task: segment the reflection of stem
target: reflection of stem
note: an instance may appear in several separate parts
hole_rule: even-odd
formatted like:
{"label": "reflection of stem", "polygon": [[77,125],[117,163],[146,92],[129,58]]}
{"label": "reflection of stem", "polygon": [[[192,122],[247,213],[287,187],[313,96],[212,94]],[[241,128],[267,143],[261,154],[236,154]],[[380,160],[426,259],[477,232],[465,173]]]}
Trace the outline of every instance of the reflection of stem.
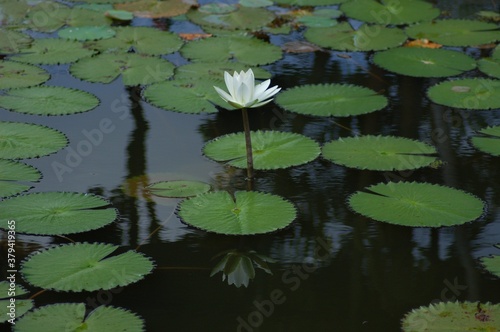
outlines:
{"label": "reflection of stem", "polygon": [[247,110],[246,108],[242,108],[243,122],[245,134],[246,149],[247,163],[247,180],[251,182],[253,179],[253,161],[252,148],[250,132],[250,128],[248,115]]}

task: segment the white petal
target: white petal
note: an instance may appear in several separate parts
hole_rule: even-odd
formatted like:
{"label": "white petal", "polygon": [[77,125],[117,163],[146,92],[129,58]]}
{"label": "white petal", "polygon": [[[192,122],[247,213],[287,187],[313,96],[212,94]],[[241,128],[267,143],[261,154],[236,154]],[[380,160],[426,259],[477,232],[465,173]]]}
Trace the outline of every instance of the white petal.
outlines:
{"label": "white petal", "polygon": [[221,98],[227,102],[231,101],[233,98],[227,93],[221,89],[215,86],[214,87]]}
{"label": "white petal", "polygon": [[254,108],[262,106],[266,104],[267,104],[273,100],[272,98],[270,99],[268,99],[268,100],[253,104],[254,105],[249,106],[250,108]]}
{"label": "white petal", "polygon": [[249,86],[244,82],[243,82],[240,87],[238,91],[238,100],[242,105],[246,105],[252,102],[253,100],[252,92],[253,86]]}
{"label": "white petal", "polygon": [[261,101],[272,97],[276,94],[281,90],[281,88],[277,86],[274,86],[264,92],[259,96],[259,101]]}
{"label": "white petal", "polygon": [[270,84],[270,79],[267,80],[259,84],[255,87],[254,95],[257,100],[261,94],[267,89]]}
{"label": "white petal", "polygon": [[225,83],[230,95],[234,96],[233,79],[233,78],[229,73],[225,71],[224,73],[224,77]]}

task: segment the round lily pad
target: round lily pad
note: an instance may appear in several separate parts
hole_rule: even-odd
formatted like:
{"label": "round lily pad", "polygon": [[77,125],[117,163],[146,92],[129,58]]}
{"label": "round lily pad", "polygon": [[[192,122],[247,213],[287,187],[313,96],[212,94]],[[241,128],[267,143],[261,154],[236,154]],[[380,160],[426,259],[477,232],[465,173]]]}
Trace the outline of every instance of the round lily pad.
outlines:
{"label": "round lily pad", "polygon": [[27,64],[19,63],[12,61],[8,61],[0,60],[0,89],[7,89],[27,87],[41,84],[48,80],[51,76],[46,71],[38,67]]}
{"label": "round lily pad", "polygon": [[495,109],[500,108],[500,80],[476,78],[478,79],[465,79],[451,80],[439,83],[431,87],[427,92],[429,98],[435,103],[451,107],[463,109],[474,109],[478,110]]}
{"label": "round lily pad", "polygon": [[0,159],[0,197],[7,197],[30,189],[32,187],[25,182],[37,182],[41,177],[41,173],[37,169],[32,166],[10,160]]}
{"label": "round lily pad", "polygon": [[427,166],[436,161],[436,156],[437,152],[435,148],[425,143],[401,137],[383,136],[374,136],[368,135],[354,137],[342,138],[325,144],[322,151],[323,157],[335,163],[349,167],[372,170],[384,171],[416,169]]}
{"label": "round lily pad", "polygon": [[[303,135],[292,133],[273,131],[257,131],[251,133],[253,160],[254,168],[258,170],[264,170],[286,168],[307,163],[317,158],[320,153],[320,148],[317,142]],[[216,161],[225,162],[233,167],[243,168],[247,168],[245,138],[244,133],[235,133],[219,137],[209,142],[204,146],[203,151],[206,156]]]}
{"label": "round lily pad", "polygon": [[490,154],[494,156],[500,156],[500,126],[493,126],[495,127],[490,127],[483,129],[479,131],[479,135],[473,137],[472,140],[473,145],[478,149],[483,152]]}
{"label": "round lily pad", "polygon": [[178,214],[182,221],[192,226],[208,231],[222,234],[235,235],[246,235],[267,233],[272,232],[287,226],[296,218],[296,212],[295,207],[288,201],[278,196],[254,191],[244,192],[239,191],[234,193],[234,197],[227,192],[214,192],[202,194],[190,199],[185,200],[180,203],[178,207]]}
{"label": "round lily pad", "polygon": [[[0,323],[6,322],[11,318],[8,314],[10,310],[9,305],[11,305],[11,297],[8,293],[13,291],[10,289],[11,283],[7,281],[0,281]],[[34,304],[34,301],[30,299],[20,299],[17,297],[27,294],[27,292],[20,284],[15,284],[15,314],[17,319],[33,308]]]}
{"label": "round lily pad", "polygon": [[179,198],[183,198],[195,196],[206,192],[210,190],[211,186],[204,182],[198,181],[178,180],[176,181],[163,181],[152,184],[146,187],[147,191],[156,196],[164,197]]}
{"label": "round lily pad", "polygon": [[458,75],[466,71],[473,70],[476,66],[476,61],[469,56],[460,52],[442,49],[399,47],[376,53],[372,61],[379,66],[385,69],[399,74],[417,77],[444,77]]}
{"label": "round lily pad", "polygon": [[340,84],[322,84],[320,85],[308,85],[298,86],[284,91],[277,95],[275,102],[286,110],[297,113],[316,116],[332,116],[343,117],[364,114],[376,111],[385,107],[388,103],[387,98],[370,89],[361,86]]}
{"label": "round lily pad", "polygon": [[65,135],[58,131],[44,126],[26,123],[10,122],[0,122],[0,159],[14,159],[33,158],[48,155],[57,151],[63,148],[67,145],[68,141]]}
{"label": "round lily pad", "polygon": [[116,209],[109,207],[110,203],[106,200],[98,196],[88,194],[64,192],[46,192],[42,193],[35,193],[14,197],[0,202],[0,207],[4,212],[0,218],[0,228],[4,229],[8,228],[7,221],[12,219],[16,220],[16,232],[43,235],[72,234],[97,229],[106,225],[116,220],[118,216]]}
{"label": "round lily pad", "polygon": [[204,26],[208,26],[234,30],[234,29],[249,30],[255,30],[263,27],[270,23],[274,20],[275,16],[272,12],[262,8],[256,8],[240,6],[235,10],[225,13],[216,14],[204,11],[203,5],[196,10],[190,10],[187,14],[188,19],[197,24]]}
{"label": "round lily pad", "polygon": [[92,40],[105,39],[113,37],[116,33],[115,30],[107,26],[87,26],[85,27],[70,27],[59,30],[58,33],[59,37],[66,39],[83,41]]}
{"label": "round lily pad", "polygon": [[72,243],[35,252],[26,258],[21,267],[21,272],[25,280],[34,286],[59,291],[72,291],[76,292],[83,291],[107,290],[120,286],[124,286],[139,281],[153,270],[154,264],[151,259],[137,252],[130,250],[120,254],[111,255],[120,247],[111,244],[95,243]]}
{"label": "round lily pad", "polygon": [[0,95],[0,107],[21,113],[37,115],[65,115],[86,112],[91,110],[98,106],[100,100],[93,95],[87,92],[79,90],[61,87],[51,86],[41,86],[28,88],[11,90],[7,91],[4,95]]}
{"label": "round lily pad", "polygon": [[85,315],[86,311],[85,304],[81,303],[57,303],[38,308],[18,320],[14,326],[14,331],[19,332],[37,331],[42,332],[65,331],[77,331],[83,329],[90,331],[140,332],[145,331],[143,319],[126,309],[109,306],[100,306],[91,311],[88,315]]}
{"label": "round lily pad", "polygon": [[[500,256],[498,255],[491,255],[493,256],[482,257],[481,256],[480,261],[483,267],[489,272],[497,277],[500,277]],[[496,248],[500,248],[500,246],[499,245],[495,245]]]}
{"label": "round lily pad", "polygon": [[478,67],[480,71],[489,76],[496,78],[500,78],[500,46],[497,46],[494,50],[491,56],[492,57],[484,58],[478,60]]}
{"label": "round lily pad", "polygon": [[30,48],[23,49],[21,54],[13,55],[10,59],[17,61],[33,64],[57,64],[74,62],[82,58],[87,57],[95,53],[95,51],[84,48],[82,42],[52,38],[45,38],[43,39],[36,39],[32,44]]}
{"label": "round lily pad", "polygon": [[[16,31],[7,29],[0,29],[0,53],[5,54],[12,54],[20,52],[20,49],[23,49],[29,47],[33,40],[30,36],[21,32]],[[4,3],[2,3],[2,9],[4,9]]]}
{"label": "round lily pad", "polygon": [[[220,62],[218,63],[193,63],[180,66],[175,69],[175,79],[178,80],[184,79],[189,80],[194,83],[200,80],[220,82],[214,85],[224,83],[224,72],[228,71],[231,75],[235,72],[247,71],[248,67],[247,65],[235,62],[227,63],[229,62]],[[261,80],[269,79],[272,74],[261,68],[252,68],[256,79]]]}
{"label": "round lily pad", "polygon": [[105,15],[110,18],[114,20],[121,21],[131,21],[134,17],[133,13],[123,10],[116,10],[110,9],[105,12]]}
{"label": "round lily pad", "polygon": [[[152,18],[165,18],[177,16],[185,14],[190,8],[197,5],[196,0],[169,1],[147,0],[126,0],[128,1],[113,0],[113,2],[120,2],[114,5],[115,9],[131,12],[137,17]],[[109,0],[95,0],[93,1],[109,2]],[[128,2],[126,3],[120,3],[122,2]]]}
{"label": "round lily pad", "polygon": [[403,226],[418,227],[435,227],[459,225],[478,219],[484,213],[485,203],[471,194],[453,188],[426,183],[408,182],[390,182],[377,184],[366,188],[365,191],[358,191],[349,197],[348,204],[353,210],[365,216],[375,220]]}

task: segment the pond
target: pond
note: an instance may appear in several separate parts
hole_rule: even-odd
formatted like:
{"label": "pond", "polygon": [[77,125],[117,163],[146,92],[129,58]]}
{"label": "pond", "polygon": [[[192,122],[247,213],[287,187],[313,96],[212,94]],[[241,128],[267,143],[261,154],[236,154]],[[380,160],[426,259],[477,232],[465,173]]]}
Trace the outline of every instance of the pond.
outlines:
{"label": "pond", "polygon": [[[242,113],[223,103],[214,90],[208,100],[216,112],[200,112],[198,100],[179,101],[182,110],[172,111],[158,105],[160,97],[176,98],[174,90],[155,95],[145,90],[170,78],[161,78],[170,68],[149,72],[154,82],[125,84],[121,76],[107,83],[83,76],[106,70],[106,64],[91,64],[78,70],[74,63],[83,65],[86,59],[36,64],[51,74],[45,85],[82,90],[98,98],[99,103],[88,111],[60,116],[33,115],[0,107],[0,123],[17,122],[47,126],[64,134],[69,144],[39,157],[10,157],[36,168],[42,175],[40,180],[28,183],[32,188],[18,195],[37,193],[88,193],[109,201],[110,205],[98,206],[95,211],[117,211],[116,221],[94,227],[85,225],[94,215],[81,223],[82,231],[70,231],[55,235],[42,231],[22,232],[21,220],[31,203],[11,215],[5,204],[19,196],[4,197],[0,202],[1,278],[25,287],[27,295],[19,295],[18,300],[32,298],[34,308],[63,303],[84,303],[87,314],[101,305],[124,309],[142,317],[146,331],[401,331],[403,317],[412,310],[440,302],[471,301],[471,315],[462,324],[485,323],[500,331],[499,309],[486,309],[486,302],[500,303],[499,265],[493,273],[485,269],[480,258],[500,254],[500,209],[500,161],[498,154],[482,152],[472,140],[483,129],[500,125],[499,103],[480,109],[466,109],[429,99],[429,89],[451,79],[464,79],[453,91],[466,92],[469,78],[495,79],[477,68],[475,61],[492,56],[500,31],[493,29],[494,38],[480,46],[446,46],[442,47],[474,58],[473,67],[451,76],[433,77],[397,73],[374,63],[374,54],[398,47],[408,38],[379,50],[337,49],[333,46],[310,44],[312,29],[326,29],[318,34],[325,37],[336,25],[347,24],[361,30],[362,22],[344,14],[308,20],[313,10],[346,10],[342,1],[318,1],[333,5],[310,7],[289,6],[295,1],[280,0],[269,6],[266,1],[242,1],[241,7],[208,6],[221,1],[197,1],[210,26],[201,26],[193,13],[167,18],[134,17],[132,21],[112,21],[114,29],[130,25],[181,34],[211,33],[202,40],[233,38],[227,30],[220,29],[221,11],[264,10],[275,16],[286,17],[282,27],[252,28],[263,41],[284,49],[275,60],[254,65],[245,60],[242,67],[255,69],[257,79],[271,78],[271,84],[282,88],[272,103],[248,110],[251,129],[301,134],[323,147],[331,141],[364,135],[402,137],[430,145],[437,152],[429,163],[416,169],[374,170],[364,166],[350,167],[322,155],[297,165],[256,170],[251,190],[281,197],[295,206],[296,216],[288,227],[257,235],[227,235],[208,232],[183,222],[178,215],[182,199],[153,196],[146,186],[162,181],[193,180],[209,184],[212,191],[240,192],[249,188],[245,170],[211,159],[203,153],[206,144],[225,135],[243,131]],[[399,182],[426,183],[459,190],[484,202],[484,212],[468,220],[449,224],[417,225],[379,221],[354,208],[348,201],[371,185]],[[65,246],[74,243],[117,245],[114,255],[139,252],[116,264],[153,264],[150,272],[139,272],[122,286],[109,282],[113,286],[60,290],[29,280],[28,262],[57,245]],[[386,99],[383,106],[351,114],[337,114],[329,108],[319,117],[320,102],[307,104],[322,87],[334,85],[363,87]],[[481,11],[499,12],[496,0],[434,0],[431,7],[439,10],[438,19],[463,19],[479,21]],[[178,50],[151,56],[170,62],[172,69],[202,61],[212,53],[210,48],[200,49],[201,60],[184,48],[196,41],[183,40]],[[44,265],[47,275],[78,258],[54,254]],[[23,32],[36,40],[57,37],[64,24],[48,32],[34,26]],[[410,331],[423,331],[425,327],[437,326],[438,315],[421,316]],[[10,245],[7,222],[16,221],[15,245]],[[293,109],[294,93],[306,103],[306,111]],[[29,331],[29,325],[3,323],[2,328]],[[208,64],[222,78],[224,64]],[[13,11],[6,1],[0,1],[0,9],[9,14]],[[460,211],[467,202],[453,201],[452,210]],[[5,133],[0,132],[0,148],[7,149]],[[3,16],[2,23],[12,31],[15,24]],[[36,331],[54,331],[54,326],[40,325]],[[367,151],[360,162],[371,162],[372,154]],[[403,30],[407,24],[391,24],[391,29]],[[189,77],[182,84],[197,84],[197,78]],[[238,62],[242,55],[236,51],[230,62]],[[15,60],[15,54],[5,54],[3,61]],[[348,98],[348,90],[340,92],[338,98]],[[212,84],[225,88],[223,79]],[[4,86],[0,98],[10,92]],[[60,5],[76,6],[71,0]],[[238,1],[222,1],[229,6]],[[447,192],[437,200],[447,200]],[[310,92],[297,89],[314,87]]]}

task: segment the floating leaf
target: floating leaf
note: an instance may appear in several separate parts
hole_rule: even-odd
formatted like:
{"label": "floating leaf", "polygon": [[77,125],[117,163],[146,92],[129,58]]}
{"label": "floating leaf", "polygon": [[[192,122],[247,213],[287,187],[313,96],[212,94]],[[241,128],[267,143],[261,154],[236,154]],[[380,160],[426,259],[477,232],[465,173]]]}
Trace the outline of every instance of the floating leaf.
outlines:
{"label": "floating leaf", "polygon": [[[197,63],[180,66],[175,69],[175,76],[176,80],[191,80],[191,82],[196,82],[199,80],[224,83],[224,71],[227,71],[231,73],[235,72],[239,72],[243,70],[248,70],[248,66],[244,64],[233,62],[235,63],[229,63],[225,62],[223,63]],[[266,80],[270,78],[272,74],[261,68],[252,68],[256,79]]]}
{"label": "floating leaf", "polygon": [[363,87],[354,85],[334,84],[324,84],[320,85],[308,85],[298,86],[284,91],[277,95],[275,102],[288,111],[304,114],[318,116],[332,116],[343,117],[368,113],[382,109],[387,105],[387,99],[383,96],[370,89]]}
{"label": "floating leaf", "polygon": [[496,80],[478,78],[480,79],[461,79],[442,82],[431,87],[427,93],[429,98],[436,103],[451,107],[465,109],[479,109],[483,110],[488,109],[495,109],[500,108],[500,81]]}
{"label": "floating leaf", "polygon": [[130,54],[101,54],[91,58],[83,59],[70,67],[71,74],[78,78],[92,82],[109,83],[113,81],[121,75],[123,84],[128,86],[139,85],[145,85],[161,81],[166,80],[172,76],[174,67],[169,61],[159,58],[148,56],[129,53]]}
{"label": "floating leaf", "polygon": [[458,75],[466,71],[472,70],[476,67],[476,63],[474,59],[463,53],[449,50],[425,48],[417,48],[399,47],[374,54],[376,55],[372,58],[374,63],[387,70],[400,74],[418,77],[445,77],[454,75]]}
{"label": "floating leaf", "polygon": [[[320,154],[320,147],[315,141],[303,135],[292,133],[273,131],[257,131],[251,133],[253,158],[254,168],[258,170],[279,169],[304,164],[313,160]],[[209,142],[204,146],[203,151],[206,156],[216,161],[227,162],[229,165],[240,168],[247,168],[245,138],[243,133],[235,133],[219,137]]]}
{"label": "floating leaf", "polygon": [[375,220],[399,225],[415,227],[436,227],[460,225],[477,219],[484,213],[485,205],[481,200],[471,194],[452,188],[427,183],[407,182],[390,182],[377,184],[366,188],[366,191],[358,191],[349,197],[348,202],[353,210],[365,216]]}
{"label": "floating leaf", "polygon": [[23,24],[24,19],[26,14],[30,7],[25,1],[19,1],[1,0],[1,9],[0,18],[3,26],[14,26]]}
{"label": "floating leaf", "polygon": [[85,27],[69,27],[58,31],[59,37],[66,39],[83,41],[92,40],[105,39],[113,37],[117,33],[112,28],[105,26],[89,26]]}
{"label": "floating leaf", "polygon": [[472,142],[475,147],[481,151],[490,154],[494,156],[500,156],[500,126],[496,126],[494,127],[490,127],[480,130],[479,133],[483,135],[479,136],[472,137]]}
{"label": "floating leaf", "polygon": [[87,92],[79,90],[61,87],[51,86],[41,86],[37,87],[11,90],[7,91],[4,95],[0,95],[0,107],[21,113],[37,115],[63,115],[87,112],[97,107],[99,103],[99,99],[93,95]]}
{"label": "floating leaf", "polygon": [[180,198],[184,198],[198,195],[206,192],[210,190],[211,186],[209,184],[199,181],[176,180],[178,181],[163,181],[152,184],[146,187],[147,191],[156,196],[165,197]]}
{"label": "floating leaf", "polygon": [[[115,9],[131,12],[137,17],[154,18],[163,18],[176,16],[184,14],[193,6],[197,4],[196,0],[183,0],[169,1],[147,0],[134,1],[136,2],[116,4]],[[115,1],[119,3],[124,1]]]}
{"label": "floating leaf", "polygon": [[0,159],[18,159],[39,157],[53,153],[65,147],[68,142],[65,135],[58,131],[44,126],[26,123],[10,122],[0,122]]}
{"label": "floating leaf", "polygon": [[94,331],[138,332],[145,331],[143,319],[133,313],[122,308],[118,308],[109,306],[100,306],[93,310],[85,318],[86,309],[84,303],[56,303],[58,304],[47,305],[28,313],[14,325],[14,331],[18,332],[29,331],[45,332],[62,331],[77,331],[81,330]]}
{"label": "floating leaf", "polygon": [[51,38],[45,38],[43,39],[36,39],[29,48],[22,50],[23,53],[12,56],[11,59],[17,61],[33,64],[54,64],[69,63],[94,54],[94,51],[84,48],[82,43],[75,41]]}
{"label": "floating leaf", "polygon": [[302,41],[290,41],[292,42],[285,42],[282,47],[286,53],[304,53],[320,51],[323,49],[321,48],[308,42]]}
{"label": "floating leaf", "polygon": [[500,315],[500,305],[496,304],[475,302],[438,302],[409,311],[402,320],[402,330],[405,332],[413,332],[426,331],[433,332],[456,331],[498,331],[500,328],[500,320],[496,318]]}
{"label": "floating leaf", "polygon": [[51,76],[46,71],[38,67],[26,64],[9,61],[0,60],[0,89],[6,89],[26,87],[38,85],[48,80]]}
{"label": "floating leaf", "polygon": [[312,15],[307,15],[299,18],[295,21],[297,22],[304,25],[308,27],[314,27],[323,28],[332,27],[336,25],[337,25],[337,21],[334,19],[328,17]]}
{"label": "floating leaf", "polygon": [[[481,263],[486,270],[491,273],[497,277],[500,277],[500,256],[498,255],[493,255],[491,256],[485,257],[481,257],[480,260]],[[500,248],[500,246],[499,245],[495,245],[496,248]]]}
{"label": "floating leaf", "polygon": [[273,2],[269,0],[239,0],[239,4],[246,7],[263,7],[272,6],[273,4]]}
{"label": "floating leaf", "polygon": [[429,21],[439,16],[440,11],[427,1],[411,0],[397,0],[399,1],[385,0],[380,1],[372,0],[354,0],[345,3],[341,6],[341,10],[349,17],[358,20],[370,23],[374,23],[382,25],[397,25],[414,23],[422,21]]}
{"label": "floating leaf", "polygon": [[29,36],[23,33],[11,30],[4,29],[0,29],[0,53],[5,54],[11,54],[20,52],[20,49],[28,48],[32,42],[33,39]]}
{"label": "floating leaf", "polygon": [[408,36],[415,39],[424,38],[443,45],[450,46],[473,46],[490,43],[500,40],[499,28],[496,24],[472,20],[450,19],[445,20],[439,20],[417,24],[406,28],[405,31]]}
{"label": "floating leaf", "polygon": [[276,3],[286,5],[310,6],[324,6],[340,4],[350,0],[275,0]]}
{"label": "floating leaf", "polygon": [[93,243],[73,243],[54,247],[33,253],[22,263],[21,272],[25,280],[37,287],[61,291],[84,291],[107,290],[120,286],[124,286],[138,281],[151,272],[154,267],[153,261],[137,252],[130,250],[123,253],[111,256],[119,247],[111,244]]}
{"label": "floating leaf", "polygon": [[254,191],[244,192],[236,191],[233,198],[228,192],[215,192],[202,194],[190,199],[185,200],[180,203],[178,207],[178,215],[184,222],[190,225],[207,231],[224,234],[235,235],[246,235],[268,233],[288,226],[296,218],[296,212],[293,204],[278,196]]}
{"label": "floating leaf", "polygon": [[479,70],[489,76],[497,78],[500,78],[500,46],[497,46],[494,50],[491,57],[487,58],[483,58],[478,61],[478,66]]}
{"label": "floating leaf", "polygon": [[[0,323],[4,323],[11,319],[16,319],[20,317],[33,308],[34,304],[34,301],[30,299],[26,300],[14,298],[25,294],[28,292],[22,286],[17,284],[13,284],[7,281],[0,281]],[[14,297],[8,293],[15,292]],[[11,302],[11,298],[15,300],[15,302]],[[14,312],[11,312],[12,307],[14,308]],[[10,314],[12,313],[12,317]]]}
{"label": "floating leaf", "polygon": [[190,10],[187,14],[188,19],[202,26],[208,26],[234,30],[234,29],[249,30],[256,30],[265,26],[274,20],[275,16],[272,12],[262,8],[254,8],[241,6],[235,10],[218,14],[215,14],[204,10],[204,6],[202,6],[197,10]]}
{"label": "floating leaf", "polygon": [[500,22],[500,14],[494,11],[480,11],[475,14],[481,19],[487,21],[496,22]]}
{"label": "floating leaf", "polygon": [[414,169],[427,166],[436,161],[436,156],[437,152],[434,147],[421,142],[401,137],[383,136],[374,136],[368,135],[353,137],[343,138],[324,144],[322,151],[323,157],[335,163],[349,167],[363,169],[385,171]]}
{"label": "floating leaf", "polygon": [[105,13],[106,16],[112,19],[120,21],[130,21],[134,18],[133,13],[123,10],[107,10]]}
{"label": "floating leaf", "polygon": [[18,182],[37,182],[41,177],[41,173],[37,169],[32,166],[8,160],[0,159],[0,197],[6,197],[14,195],[31,188],[31,186]]}
{"label": "floating leaf", "polygon": [[116,209],[108,207],[110,203],[106,200],[98,196],[87,194],[63,192],[46,192],[42,193],[35,193],[14,197],[0,202],[0,207],[4,212],[0,218],[0,228],[7,229],[7,224],[8,220],[12,219],[16,220],[16,232],[43,235],[72,234],[97,229],[102,227],[116,220],[118,216]]}
{"label": "floating leaf", "polygon": [[363,24],[355,31],[350,24],[346,22],[342,22],[337,25],[329,28],[310,28],[304,33],[304,37],[309,41],[322,47],[329,48],[336,50],[347,51],[373,51],[382,50],[399,46],[406,41],[407,37],[401,29],[394,28],[390,28],[380,25],[371,25]]}

